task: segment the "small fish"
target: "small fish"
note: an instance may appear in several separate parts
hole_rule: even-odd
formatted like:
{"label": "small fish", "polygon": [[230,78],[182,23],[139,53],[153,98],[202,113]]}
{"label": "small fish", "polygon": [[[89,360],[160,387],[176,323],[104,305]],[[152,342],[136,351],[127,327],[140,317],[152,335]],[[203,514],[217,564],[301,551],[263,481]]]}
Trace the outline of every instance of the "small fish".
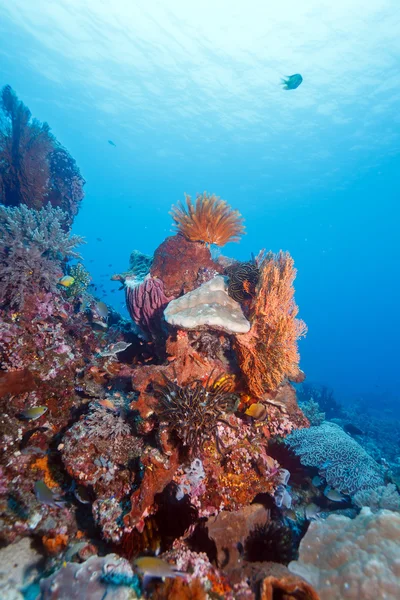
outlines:
{"label": "small fish", "polygon": [[289,508],[291,509],[287,509],[284,514],[285,518],[286,518],[292,521],[297,521],[297,516],[296,512],[293,509]]}
{"label": "small fish", "polygon": [[127,343],[122,341],[109,345],[102,353],[101,351],[100,356],[106,357],[108,356],[112,356],[116,354],[124,351],[133,344],[131,343]]}
{"label": "small fish", "polygon": [[305,509],[305,516],[307,520],[312,520],[317,519],[321,508],[314,503],[310,503],[312,504],[307,505]]}
{"label": "small fish", "polygon": [[349,423],[345,425],[344,426],[343,428],[345,432],[351,435],[364,435],[364,432],[356,426],[350,423]]}
{"label": "small fish", "polygon": [[34,490],[37,500],[43,504],[49,506],[62,508],[65,503],[59,499],[58,495],[53,492],[42,480],[35,482],[34,486]]}
{"label": "small fish", "polygon": [[322,478],[319,476],[317,475],[312,478],[312,485],[316,486],[314,487],[319,487],[323,482]]}
{"label": "small fish", "polygon": [[112,140],[108,140],[108,144],[114,147],[116,147],[116,145]]}
{"label": "small fish", "polygon": [[330,500],[336,502],[341,502],[345,500],[342,494],[329,486],[327,486],[324,491],[324,496],[326,497]]}
{"label": "small fish", "polygon": [[87,490],[83,485],[77,485],[73,491],[74,494],[76,498],[80,503],[85,504],[91,504],[91,500]]}
{"label": "small fish", "polygon": [[108,318],[108,311],[109,313],[108,307],[104,302],[100,301],[99,301],[95,303],[94,308],[95,311],[101,318],[106,319]]}
{"label": "small fish", "polygon": [[99,400],[98,403],[99,404],[103,407],[107,409],[109,409],[113,411],[117,411],[117,409],[114,403],[108,399],[101,399],[103,400]]}
{"label": "small fish", "polygon": [[45,406],[37,406],[35,407],[29,408],[25,410],[20,412],[20,417],[26,420],[35,420],[39,418],[47,412],[48,408]]}
{"label": "small fish", "polygon": [[97,239],[96,237],[96,241],[101,242],[103,241],[102,238],[98,237]]}
{"label": "small fish", "polygon": [[266,416],[268,411],[266,406],[263,404],[258,402],[249,406],[249,407],[245,412],[245,414],[257,420],[263,420]]}
{"label": "small fish", "polygon": [[82,541],[84,542],[80,542],[76,543],[69,547],[64,556],[65,562],[65,567],[67,563],[67,562],[71,561],[72,558],[84,548],[88,545],[88,541]]}
{"label": "small fish", "polygon": [[75,281],[75,278],[71,276],[67,275],[61,278],[58,283],[64,287],[68,288],[72,286]]}
{"label": "small fish", "polygon": [[282,79],[281,81],[283,86],[283,89],[287,90],[291,90],[295,89],[300,86],[303,80],[302,76],[299,74],[293,74],[295,75],[287,76],[288,77]]}
{"label": "small fish", "polygon": [[107,329],[108,327],[107,323],[106,323],[103,321],[98,320],[94,320],[93,319],[92,324],[100,327],[104,329]]}
{"label": "small fish", "polygon": [[143,574],[147,578],[165,578],[169,577],[173,578],[179,576],[185,578],[186,574],[177,570],[175,566],[157,557],[148,557],[144,556],[136,559],[134,563],[139,572]]}

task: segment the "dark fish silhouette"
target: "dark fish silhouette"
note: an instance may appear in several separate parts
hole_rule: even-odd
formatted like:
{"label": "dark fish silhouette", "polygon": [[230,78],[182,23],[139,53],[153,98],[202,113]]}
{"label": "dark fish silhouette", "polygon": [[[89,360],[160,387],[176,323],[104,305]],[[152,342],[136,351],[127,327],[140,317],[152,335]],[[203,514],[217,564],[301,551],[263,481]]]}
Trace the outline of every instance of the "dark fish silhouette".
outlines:
{"label": "dark fish silhouette", "polygon": [[111,146],[116,147],[116,145],[112,140],[108,140],[108,142]]}
{"label": "dark fish silhouette", "polygon": [[363,431],[356,426],[350,423],[347,424],[343,426],[343,428],[346,432],[347,433],[351,435],[363,435],[364,433]]}
{"label": "dark fish silhouette", "polygon": [[281,82],[282,80],[283,89],[288,90],[292,90],[297,88],[302,83],[303,79],[301,75],[299,74],[293,74],[295,75],[287,76],[288,77],[282,79]]}

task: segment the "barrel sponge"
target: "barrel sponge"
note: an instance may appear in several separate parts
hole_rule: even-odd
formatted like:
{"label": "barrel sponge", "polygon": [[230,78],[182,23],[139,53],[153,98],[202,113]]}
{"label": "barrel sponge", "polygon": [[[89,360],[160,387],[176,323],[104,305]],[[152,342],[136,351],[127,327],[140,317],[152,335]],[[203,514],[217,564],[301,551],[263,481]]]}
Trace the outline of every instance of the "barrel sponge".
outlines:
{"label": "barrel sponge", "polygon": [[304,578],[315,588],[320,595],[321,600],[345,600],[350,599],[377,600],[383,598],[387,600],[397,600],[400,596],[400,514],[383,509],[374,514],[369,508],[364,508],[354,520],[344,516],[331,515],[325,521],[319,520],[311,523],[307,532],[300,544],[298,560],[290,563],[288,568],[291,572]]}
{"label": "barrel sponge", "polygon": [[353,495],[360,490],[369,489],[384,485],[384,481],[382,469],[372,457],[350,436],[339,426],[330,422],[325,422],[318,426],[313,426],[307,429],[298,429],[286,437],[285,441],[289,446],[300,458],[303,465],[317,467],[321,475],[326,478],[328,485],[346,494]]}
{"label": "barrel sponge", "polygon": [[231,334],[249,332],[250,324],[243,314],[240,304],[228,296],[226,279],[222,276],[216,276],[196,289],[170,302],[164,312],[165,322],[182,329],[191,329],[195,330],[207,327],[221,330]]}

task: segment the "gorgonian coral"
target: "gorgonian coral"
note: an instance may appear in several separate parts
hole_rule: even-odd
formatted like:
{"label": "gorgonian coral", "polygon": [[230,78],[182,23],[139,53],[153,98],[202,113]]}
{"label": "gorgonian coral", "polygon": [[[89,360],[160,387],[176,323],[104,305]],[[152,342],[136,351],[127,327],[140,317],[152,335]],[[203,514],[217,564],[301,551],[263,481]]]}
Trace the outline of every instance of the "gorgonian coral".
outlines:
{"label": "gorgonian coral", "polygon": [[297,319],[298,309],[294,299],[294,290],[293,283],[296,273],[293,260],[290,254],[281,251],[276,255],[268,252],[259,263],[260,277],[251,317],[252,327],[248,333],[237,335],[234,346],[238,357],[239,365],[245,377],[249,391],[256,397],[262,397],[265,392],[275,390],[283,381],[285,377],[290,379],[296,377],[299,371],[299,357],[297,345],[297,340],[307,332],[306,324],[301,320]]}
{"label": "gorgonian coral", "polygon": [[198,379],[183,387],[164,376],[164,385],[155,384],[154,388],[159,400],[160,407],[157,412],[161,423],[165,422],[170,432],[176,435],[191,456],[198,455],[204,441],[216,436],[218,424],[222,422],[227,424],[226,414],[234,411],[238,400],[237,396],[231,391],[231,382],[229,378],[221,378],[211,384],[211,376],[204,386]]}
{"label": "gorgonian coral", "polygon": [[74,248],[83,242],[82,237],[75,235],[70,236],[63,230],[68,215],[59,209],[54,209],[49,204],[40,210],[30,209],[23,205],[15,208],[0,206],[0,304],[7,304],[14,308],[19,309],[23,307],[26,296],[39,291],[45,292],[56,291],[58,281],[63,272],[62,265],[70,258],[79,258]]}
{"label": "gorgonian coral", "polygon": [[197,194],[195,205],[192,201],[190,196],[185,193],[186,206],[180,202],[175,206],[173,206],[170,214],[173,218],[177,230],[189,240],[195,242],[202,242],[208,245],[214,244],[218,246],[222,246],[229,242],[238,241],[244,232],[243,219],[238,211],[231,208],[226,202],[215,195],[205,192],[202,194]]}
{"label": "gorgonian coral", "polygon": [[0,202],[8,206],[16,206],[24,204],[31,208],[40,209],[47,202],[64,210],[68,215],[68,226],[72,223],[84,194],[83,189],[84,181],[74,160],[66,150],[60,146],[50,131],[49,125],[32,118],[30,110],[18,98],[11,87],[7,85],[1,90],[0,111]]}

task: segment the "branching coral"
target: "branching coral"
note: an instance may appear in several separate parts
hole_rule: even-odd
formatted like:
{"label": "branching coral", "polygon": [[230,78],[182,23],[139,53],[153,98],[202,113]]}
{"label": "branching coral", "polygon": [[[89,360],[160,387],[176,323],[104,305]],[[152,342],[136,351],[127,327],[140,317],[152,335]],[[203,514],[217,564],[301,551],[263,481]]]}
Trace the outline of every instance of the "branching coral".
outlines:
{"label": "branching coral", "polygon": [[60,146],[50,131],[49,125],[32,118],[29,110],[17,97],[11,87],[7,85],[2,89],[0,107],[2,114],[0,125],[0,201],[7,206],[17,206],[23,204],[35,209],[40,209],[47,202],[62,208],[68,215],[68,226],[78,211],[78,206],[84,195],[83,190],[84,181],[74,160],[65,149]]}
{"label": "branching coral", "polygon": [[70,236],[64,231],[64,226],[68,216],[59,209],[55,209],[48,205],[38,211],[30,209],[23,205],[15,208],[0,206],[0,277],[2,284],[0,288],[0,304],[8,304],[13,308],[21,308],[24,303],[26,296],[38,291],[55,291],[59,279],[62,274],[62,264],[69,258],[79,258],[74,248],[83,242],[82,238],[76,235]]}
{"label": "branching coral", "polygon": [[208,245],[214,244],[218,246],[222,246],[229,242],[238,241],[244,232],[243,220],[239,212],[231,208],[226,202],[215,195],[205,192],[202,194],[197,194],[195,205],[192,201],[190,196],[185,194],[186,203],[186,207],[180,202],[175,206],[173,206],[170,214],[175,222],[177,230],[185,236],[188,240],[195,242],[202,242]]}
{"label": "branching coral", "polygon": [[268,391],[276,389],[283,381],[285,377],[290,379],[297,376],[299,369],[299,356],[297,346],[297,340],[307,332],[306,325],[302,320],[297,319],[298,309],[294,299],[294,290],[293,283],[296,273],[292,257],[287,253],[281,251],[276,255],[270,253],[266,254],[260,264],[260,279],[252,313],[252,328],[248,333],[236,336],[235,345],[240,367],[245,377],[249,391],[256,397],[261,397]]}
{"label": "branching coral", "polygon": [[158,396],[160,405],[159,416],[161,422],[166,422],[168,429],[176,435],[186,448],[191,456],[198,454],[204,441],[216,435],[218,424],[225,421],[224,417],[226,413],[233,412],[238,399],[236,395],[231,392],[231,383],[229,379],[224,380],[220,379],[212,384],[210,378],[204,386],[200,380],[182,387],[164,376],[164,385],[155,385],[155,390]]}

